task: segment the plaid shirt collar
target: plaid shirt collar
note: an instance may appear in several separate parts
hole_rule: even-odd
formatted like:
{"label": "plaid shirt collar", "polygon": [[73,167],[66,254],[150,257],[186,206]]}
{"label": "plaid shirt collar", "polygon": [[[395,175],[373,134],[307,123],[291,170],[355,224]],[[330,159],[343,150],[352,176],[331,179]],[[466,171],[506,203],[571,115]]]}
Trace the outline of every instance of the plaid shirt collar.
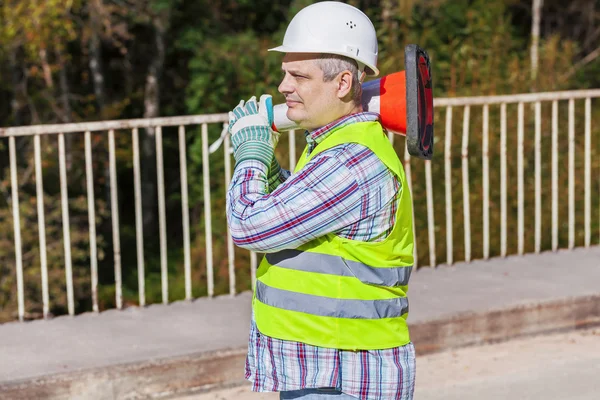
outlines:
{"label": "plaid shirt collar", "polygon": [[351,124],[358,122],[366,122],[379,121],[380,117],[378,113],[370,112],[359,112],[342,117],[324,126],[312,131],[306,131],[305,136],[309,149],[309,153],[320,143],[336,131]]}

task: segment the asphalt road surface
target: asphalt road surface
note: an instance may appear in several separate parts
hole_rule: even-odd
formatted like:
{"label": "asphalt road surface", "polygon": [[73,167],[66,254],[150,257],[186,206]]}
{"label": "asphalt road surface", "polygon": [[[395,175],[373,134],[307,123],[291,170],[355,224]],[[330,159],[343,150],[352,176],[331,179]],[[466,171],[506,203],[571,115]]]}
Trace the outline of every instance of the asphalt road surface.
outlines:
{"label": "asphalt road surface", "polygon": [[[473,347],[418,357],[415,400],[498,400],[502,399],[537,400],[567,399],[572,400],[600,400],[600,328],[587,330],[525,338],[497,344]],[[273,393],[252,393],[247,386],[228,389],[179,398],[176,400],[277,400],[279,395]]]}

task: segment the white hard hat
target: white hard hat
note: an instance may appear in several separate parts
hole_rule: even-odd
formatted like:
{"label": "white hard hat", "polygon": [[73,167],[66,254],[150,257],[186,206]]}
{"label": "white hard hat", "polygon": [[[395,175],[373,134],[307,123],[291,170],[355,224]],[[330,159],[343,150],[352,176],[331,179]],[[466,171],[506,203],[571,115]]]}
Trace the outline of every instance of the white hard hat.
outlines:
{"label": "white hard hat", "polygon": [[306,7],[296,14],[288,26],[284,36],[283,45],[269,50],[287,53],[324,53],[340,55],[356,60],[361,71],[366,67],[365,73],[370,76],[376,76],[380,73],[377,68],[378,46],[375,29],[369,18],[360,10],[348,4],[334,1],[326,1],[316,3]]}

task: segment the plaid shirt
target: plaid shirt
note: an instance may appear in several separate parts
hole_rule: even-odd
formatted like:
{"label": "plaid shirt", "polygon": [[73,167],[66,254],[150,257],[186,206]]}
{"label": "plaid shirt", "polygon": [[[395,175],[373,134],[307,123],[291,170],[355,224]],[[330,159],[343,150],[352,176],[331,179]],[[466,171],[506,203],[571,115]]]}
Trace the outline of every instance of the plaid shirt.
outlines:
{"label": "plaid shirt", "polygon": [[[258,161],[244,161],[236,167],[228,195],[228,219],[234,242],[239,246],[259,252],[274,252],[284,249],[293,249],[311,240],[332,232],[342,237],[363,241],[381,241],[388,235],[394,224],[400,186],[399,182],[372,151],[357,143],[347,143],[322,152],[309,161],[300,172],[292,175],[275,164],[269,169]],[[350,351],[325,348],[271,338],[260,333],[252,318],[246,367],[246,379],[253,381],[253,391],[283,391],[322,387],[334,387],[349,395],[362,399],[411,399],[414,388],[415,368],[415,355],[413,344],[391,349],[362,351]],[[337,130],[352,123],[378,120],[378,114],[365,112],[345,117],[306,135],[310,153],[316,145]]]}

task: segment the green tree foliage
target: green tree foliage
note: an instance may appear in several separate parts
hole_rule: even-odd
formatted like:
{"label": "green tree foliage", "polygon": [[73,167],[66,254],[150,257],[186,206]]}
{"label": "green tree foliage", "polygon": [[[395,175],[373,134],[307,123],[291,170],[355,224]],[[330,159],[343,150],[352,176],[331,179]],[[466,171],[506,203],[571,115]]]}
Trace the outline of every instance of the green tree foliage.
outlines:
{"label": "green tree foliage", "polygon": [[[0,3],[0,126],[143,117],[154,99],[159,101],[159,116],[227,112],[242,99],[269,92],[277,103],[284,99],[276,90],[280,80],[281,55],[266,50],[281,43],[289,19],[312,0],[5,0]],[[534,83],[530,78],[531,2],[508,0],[348,0],[368,13],[379,34],[381,75],[404,69],[404,46],[416,42],[431,54],[436,97],[523,93],[534,87],[539,91],[600,87],[600,5],[596,0],[544,1],[539,54],[540,71]],[[77,312],[91,310],[89,255],[83,134],[67,135],[68,191]],[[19,193],[26,289],[26,309],[35,317],[41,310],[40,260],[37,224],[37,207],[32,137],[17,139]],[[56,137],[42,137],[42,150],[51,309],[56,315],[66,311],[60,192]],[[100,309],[115,306],[107,140],[105,133],[92,135],[99,257]],[[137,278],[135,242],[131,132],[116,131],[124,297],[126,304],[137,304]],[[175,129],[163,129],[164,142],[170,300],[184,298],[178,143]],[[15,318],[16,289],[8,141],[0,138],[0,321]],[[187,131],[194,296],[206,294],[203,177],[200,127]],[[212,202],[213,252],[217,293],[226,293],[228,288],[223,157],[212,157],[210,167]],[[158,234],[145,235],[146,296],[149,303],[161,300]],[[481,108],[472,108],[471,143],[476,143],[469,158],[472,188],[482,185],[480,148],[482,127]],[[434,187],[438,262],[445,260],[444,186]],[[249,289],[248,252],[236,249],[238,290]],[[461,207],[454,206],[455,259],[461,259],[464,250]],[[498,159],[499,110],[490,110],[490,157]],[[436,113],[436,159],[443,160],[443,109]],[[499,166],[491,164],[492,209],[498,210]],[[413,191],[418,215],[426,215],[424,186],[416,183]],[[452,184],[460,189],[461,155],[452,153]],[[481,193],[472,190],[470,200],[474,221],[481,221]],[[427,236],[418,236],[419,262],[427,265]],[[283,136],[276,154],[284,166],[288,163],[287,137]],[[460,140],[462,109],[454,110],[454,143]],[[481,228],[474,228],[474,257],[481,257]],[[516,198],[510,197],[511,238],[515,236]],[[442,182],[444,174],[442,161],[433,163],[434,178]],[[595,127],[592,159],[599,159],[598,131]],[[221,127],[209,126],[210,142],[220,135]],[[544,122],[543,146],[549,147],[549,124]],[[413,176],[424,176],[423,164],[414,162]],[[515,177],[516,160],[511,152],[508,173]],[[417,230],[426,232],[427,219],[417,218]],[[462,192],[455,188],[452,199],[461,206]],[[498,254],[499,242],[496,234],[492,241],[492,255]],[[159,75],[158,89],[148,85],[148,78]],[[598,127],[599,109],[594,107],[593,126]],[[498,226],[499,213],[492,211],[492,226]],[[509,133],[516,130],[515,118],[509,119]],[[549,175],[549,159],[544,159],[544,176]],[[150,168],[151,157],[142,160],[142,168]],[[396,141],[398,153],[403,154],[403,140]],[[528,133],[533,131],[533,120],[526,120]],[[543,109],[544,121],[549,121],[550,109]],[[561,188],[566,184],[566,174],[560,173]],[[528,168],[533,165],[533,155],[525,159]],[[561,135],[561,148],[567,146],[566,135]],[[527,194],[526,204],[533,203],[532,193]],[[582,174],[578,174],[577,189],[581,188]],[[151,219],[157,220],[157,210],[153,208]],[[141,131],[143,141],[153,138]],[[159,90],[158,96],[150,98],[152,90]],[[509,146],[517,147],[511,135]],[[561,120],[561,132],[568,130]],[[298,154],[303,144],[298,141]]]}

